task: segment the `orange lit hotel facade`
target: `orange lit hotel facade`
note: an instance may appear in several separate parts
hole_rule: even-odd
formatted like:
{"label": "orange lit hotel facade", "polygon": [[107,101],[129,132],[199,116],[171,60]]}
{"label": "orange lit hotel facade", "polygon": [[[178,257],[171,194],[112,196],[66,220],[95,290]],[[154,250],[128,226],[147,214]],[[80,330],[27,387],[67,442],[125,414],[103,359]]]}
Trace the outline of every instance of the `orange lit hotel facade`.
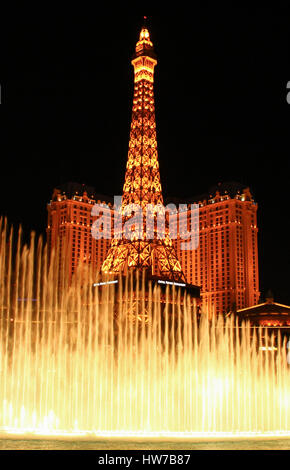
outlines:
{"label": "orange lit hotel facade", "polygon": [[[257,222],[257,206],[251,194],[249,189],[236,184],[226,184],[218,186],[209,194],[199,198],[195,201],[199,206],[199,236],[197,249],[190,251],[182,251],[180,237],[175,241],[175,245],[178,257],[188,282],[201,286],[201,294],[204,307],[212,308],[218,313],[226,313],[257,304],[260,296],[259,288]],[[178,231],[180,235],[190,226],[190,211],[180,214]]]}
{"label": "orange lit hotel facade", "polygon": [[113,216],[113,212],[111,203],[97,195],[93,188],[75,183],[68,183],[60,189],[55,189],[50,202],[47,206],[48,212],[47,241],[49,255],[59,244],[59,256],[60,260],[65,256],[68,267],[68,274],[70,278],[75,271],[79,261],[91,264],[99,272],[111,243],[111,239],[95,239],[92,235],[91,231],[93,220],[91,213],[95,203],[104,204],[104,214],[110,224]]}
{"label": "orange lit hotel facade", "polygon": [[[193,202],[199,205],[199,237],[196,249],[182,251],[183,233],[190,229],[191,213],[191,204],[189,210],[179,213],[177,219],[177,239],[172,241],[187,282],[201,287],[202,304],[204,308],[213,309],[219,314],[256,305],[260,298],[258,269],[257,222],[257,206],[248,188],[234,184],[217,186],[212,193],[196,199]],[[94,203],[103,204],[103,213],[108,223],[108,227],[113,227],[113,204],[106,197],[97,195],[94,190],[83,185],[71,184],[56,189],[48,206],[48,216],[47,239],[49,252],[55,247],[58,239],[61,251],[65,253],[71,275],[73,274],[79,261],[90,263],[96,271],[100,271],[112,241],[105,238],[95,239],[90,231],[95,218],[91,214]]]}

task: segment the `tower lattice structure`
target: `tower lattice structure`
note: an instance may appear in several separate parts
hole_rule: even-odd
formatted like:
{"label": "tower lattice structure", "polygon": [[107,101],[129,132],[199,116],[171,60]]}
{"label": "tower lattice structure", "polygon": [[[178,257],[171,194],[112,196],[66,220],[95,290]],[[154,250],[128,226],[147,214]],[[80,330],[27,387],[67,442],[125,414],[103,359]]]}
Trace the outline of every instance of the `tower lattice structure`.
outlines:
{"label": "tower lattice structure", "polygon": [[[165,217],[165,215],[160,177],[157,146],[154,95],[154,68],[157,63],[156,57],[147,27],[143,26],[136,47],[135,53],[131,62],[134,68],[134,94],[128,156],[121,208],[122,228],[128,220],[133,207],[135,213],[142,209],[142,223],[133,227],[129,238],[123,227],[117,236],[113,237],[110,248],[102,266],[102,272],[114,274],[122,273],[126,274],[130,269],[146,270],[152,275],[177,281],[186,281],[169,234],[168,219],[167,217],[162,235],[157,228],[157,216]],[[154,222],[149,229],[146,222],[149,211]]]}

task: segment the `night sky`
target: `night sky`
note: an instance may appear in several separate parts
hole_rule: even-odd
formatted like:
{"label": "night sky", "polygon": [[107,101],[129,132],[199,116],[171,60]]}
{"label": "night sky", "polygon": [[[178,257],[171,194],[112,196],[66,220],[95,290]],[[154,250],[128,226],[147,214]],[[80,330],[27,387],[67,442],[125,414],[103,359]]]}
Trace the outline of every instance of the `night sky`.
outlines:
{"label": "night sky", "polygon": [[65,182],[74,181],[94,186],[98,194],[121,195],[126,162],[133,91],[133,69],[130,62],[143,20],[142,15],[148,14],[148,26],[158,59],[155,75],[155,98],[160,169],[164,196],[184,198],[192,203],[195,195],[203,193],[218,182],[237,181],[251,188],[258,205],[260,286],[263,294],[271,287],[277,302],[290,304],[289,273],[289,204],[290,106],[286,100],[286,85],[290,78],[290,16],[286,11],[271,9],[234,9],[225,11],[211,8],[202,8],[158,16],[145,11],[137,15],[90,11],[81,8],[77,11],[50,11],[28,12],[26,8],[14,12],[7,22],[2,52],[1,81],[1,161],[0,214],[6,215],[12,224],[22,224],[27,234],[33,229],[40,233],[45,233],[47,215],[46,208],[54,187]]}

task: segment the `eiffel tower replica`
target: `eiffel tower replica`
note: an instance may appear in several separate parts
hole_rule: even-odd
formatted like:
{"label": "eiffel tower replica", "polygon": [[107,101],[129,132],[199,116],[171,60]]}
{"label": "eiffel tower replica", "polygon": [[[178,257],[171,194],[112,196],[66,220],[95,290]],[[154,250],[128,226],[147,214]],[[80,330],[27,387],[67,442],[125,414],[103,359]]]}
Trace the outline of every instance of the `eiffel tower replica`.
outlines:
{"label": "eiffel tower replica", "polygon": [[[158,231],[157,220],[158,215],[164,217],[165,212],[160,179],[157,144],[154,96],[154,70],[157,60],[147,27],[144,25],[141,30],[134,55],[131,62],[134,68],[134,92],[128,156],[123,191],[121,210],[123,228],[132,216],[132,209],[136,208],[136,212],[141,209],[143,223],[131,226],[132,231],[130,235],[122,229],[112,240],[111,246],[103,263],[101,270],[103,274],[113,276],[126,276],[133,271],[145,274],[147,280],[154,281],[164,288],[168,284],[191,291],[192,296],[198,298],[200,294],[198,287],[187,284],[180,262],[177,257],[169,232],[168,216],[165,220],[163,235]],[[147,217],[149,209],[153,222],[148,229]]]}

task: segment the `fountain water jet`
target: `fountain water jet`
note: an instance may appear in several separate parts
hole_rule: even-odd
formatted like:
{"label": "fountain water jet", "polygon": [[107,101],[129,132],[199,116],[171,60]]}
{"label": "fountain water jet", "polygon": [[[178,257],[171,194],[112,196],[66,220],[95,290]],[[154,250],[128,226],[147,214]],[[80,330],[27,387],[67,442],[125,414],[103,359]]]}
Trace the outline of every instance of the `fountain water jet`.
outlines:
{"label": "fountain water jet", "polygon": [[[247,323],[239,329],[234,319],[214,318],[210,321],[205,314],[199,324],[194,307],[189,301],[172,305],[160,303],[160,290],[151,286],[146,291],[144,282],[140,281],[140,289],[134,293],[130,282],[121,283],[117,292],[114,284],[95,289],[96,277],[88,266],[80,266],[70,285],[65,274],[65,259],[62,270],[58,269],[58,250],[49,264],[46,249],[39,238],[36,248],[33,234],[29,248],[21,245],[19,235],[16,249],[12,245],[12,230],[9,235],[5,221],[1,232],[0,273],[1,278],[0,293],[1,310],[0,331],[0,429],[4,432],[61,435],[88,434],[100,436],[157,436],[170,437],[268,435],[290,435],[290,374],[285,352],[285,344],[279,336],[277,352],[267,354],[259,349],[265,332],[260,328],[253,333]],[[132,305],[141,320],[132,321]],[[274,342],[274,337],[265,339],[269,344]],[[145,308],[146,316],[141,314]]]}

